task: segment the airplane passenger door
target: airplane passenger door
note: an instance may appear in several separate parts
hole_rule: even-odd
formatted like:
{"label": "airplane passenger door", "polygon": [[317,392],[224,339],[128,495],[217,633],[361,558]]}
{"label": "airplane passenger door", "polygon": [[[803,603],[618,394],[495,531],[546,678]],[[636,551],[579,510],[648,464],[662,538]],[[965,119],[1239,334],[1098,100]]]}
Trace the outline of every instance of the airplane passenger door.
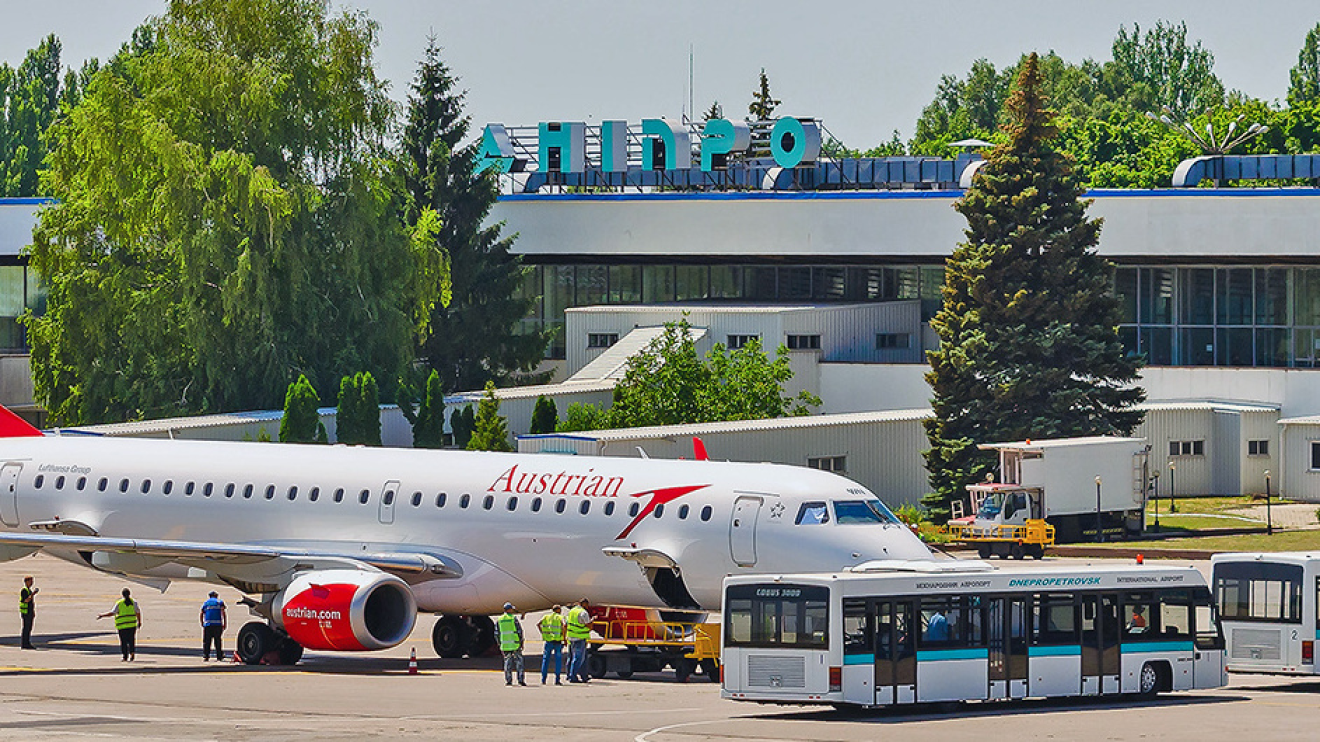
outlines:
{"label": "airplane passenger door", "polygon": [[16,526],[19,522],[18,518],[16,485],[22,468],[22,464],[7,464],[0,471],[0,521],[9,526]]}
{"label": "airplane passenger door", "polygon": [[734,504],[729,533],[731,554],[733,561],[740,566],[754,566],[757,560],[755,539],[756,523],[763,502],[761,497],[738,497]]}
{"label": "airplane passenger door", "polygon": [[383,524],[392,524],[394,520],[394,503],[397,497],[399,486],[399,481],[389,481],[384,484],[379,509],[379,521]]}

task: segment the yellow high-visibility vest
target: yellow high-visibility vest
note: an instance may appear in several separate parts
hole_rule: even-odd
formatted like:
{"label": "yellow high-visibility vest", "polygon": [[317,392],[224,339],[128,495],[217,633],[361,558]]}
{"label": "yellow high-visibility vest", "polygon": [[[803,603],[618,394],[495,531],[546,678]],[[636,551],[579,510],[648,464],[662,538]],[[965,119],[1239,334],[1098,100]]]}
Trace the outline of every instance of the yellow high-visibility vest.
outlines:
{"label": "yellow high-visibility vest", "polygon": [[543,641],[563,641],[565,636],[565,624],[563,616],[552,612],[541,619],[538,625],[542,636]]}
{"label": "yellow high-visibility vest", "polygon": [[122,629],[135,628],[139,625],[138,612],[138,607],[136,603],[129,604],[125,600],[121,599],[115,606],[115,629]]}
{"label": "yellow high-visibility vest", "polygon": [[570,640],[584,640],[590,637],[590,628],[591,618],[589,612],[584,608],[580,606],[575,606],[569,613],[567,625],[567,635]]}
{"label": "yellow high-visibility vest", "polygon": [[507,652],[516,650],[520,648],[521,642],[517,630],[516,618],[512,614],[506,613],[501,615],[497,622],[500,647],[501,651]]}

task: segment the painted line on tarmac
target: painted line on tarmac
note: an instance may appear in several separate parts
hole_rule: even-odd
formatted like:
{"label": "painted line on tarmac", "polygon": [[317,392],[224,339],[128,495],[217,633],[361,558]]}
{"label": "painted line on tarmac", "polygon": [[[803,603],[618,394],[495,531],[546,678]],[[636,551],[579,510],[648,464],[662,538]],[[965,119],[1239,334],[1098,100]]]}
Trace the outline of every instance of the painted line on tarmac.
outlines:
{"label": "painted line on tarmac", "polygon": [[702,721],[698,721],[679,723],[667,725],[655,728],[642,733],[634,737],[634,742],[648,742],[648,739],[651,735],[675,729],[696,726],[705,725],[736,720],[732,718],[725,718]]}

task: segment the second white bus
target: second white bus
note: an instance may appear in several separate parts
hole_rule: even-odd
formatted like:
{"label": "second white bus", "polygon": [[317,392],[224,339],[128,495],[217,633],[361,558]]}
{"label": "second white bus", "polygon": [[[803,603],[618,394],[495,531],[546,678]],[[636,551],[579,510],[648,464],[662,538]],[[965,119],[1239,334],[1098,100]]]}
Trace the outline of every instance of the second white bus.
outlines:
{"label": "second white bus", "polygon": [[728,577],[724,583],[723,697],[742,701],[877,706],[914,703],[1121,694],[1153,694],[1160,691],[1221,687],[1226,681],[1222,638],[1205,578],[1193,567],[1056,565],[998,570],[983,562],[905,562],[876,562],[844,573]]}
{"label": "second white bus", "polygon": [[1227,668],[1230,672],[1299,675],[1318,674],[1315,661],[1315,645],[1320,632],[1320,552],[1242,553],[1219,554],[1212,557],[1212,582],[1222,627],[1227,641]]}

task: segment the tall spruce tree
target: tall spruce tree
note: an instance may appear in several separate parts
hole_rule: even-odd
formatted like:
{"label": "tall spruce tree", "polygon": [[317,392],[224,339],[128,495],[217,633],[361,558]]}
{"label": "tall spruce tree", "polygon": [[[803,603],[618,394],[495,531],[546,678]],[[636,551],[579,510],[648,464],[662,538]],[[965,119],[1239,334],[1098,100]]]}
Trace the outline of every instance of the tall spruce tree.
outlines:
{"label": "tall spruce tree", "polygon": [[475,167],[479,141],[467,143],[470,120],[463,112],[464,93],[456,89],[457,80],[440,58],[440,51],[433,36],[411,87],[401,145],[401,165],[405,185],[413,201],[415,221],[428,207],[441,217],[436,242],[447,253],[450,264],[451,295],[447,304],[436,304],[419,354],[426,366],[437,371],[447,392],[481,389],[486,381],[504,382],[513,374],[530,372],[542,359],[548,336],[538,332],[518,333],[518,323],[528,314],[533,302],[520,294],[525,270],[509,249],[513,237],[503,238],[500,225],[482,225],[499,192],[493,172],[478,174]]}
{"label": "tall spruce tree", "polygon": [[287,389],[282,420],[279,431],[279,441],[284,442],[317,442],[320,423],[318,412],[319,396],[311,383],[305,375],[300,375],[296,381],[291,383]]}
{"label": "tall spruce tree", "polygon": [[1008,141],[992,150],[967,193],[954,207],[969,221],[966,237],[947,261],[942,307],[930,323],[940,338],[940,349],[927,353],[932,369],[926,376],[934,391],[934,418],[925,423],[931,447],[925,454],[932,492],[922,501],[935,519],[948,519],[951,501],[964,497],[966,485],[983,480],[995,465],[994,457],[976,449],[978,443],[1090,435],[1129,434],[1142,419],[1134,406],[1145,398],[1144,391],[1134,386],[1141,360],[1125,355],[1117,334],[1119,307],[1110,290],[1111,265],[1095,253],[1102,220],[1086,218],[1088,205],[1068,157],[1050,148],[1057,131],[1041,92],[1042,79],[1035,53],[1022,64],[1014,92],[1006,104]]}
{"label": "tall spruce tree", "polygon": [[467,450],[482,451],[512,451],[506,419],[499,414],[500,403],[495,394],[496,388],[492,382],[487,382],[475,416],[471,437],[466,446]]}
{"label": "tall spruce tree", "polygon": [[554,401],[548,397],[540,396],[537,400],[532,415],[529,427],[530,434],[542,434],[555,432],[558,422],[557,407]]}
{"label": "tall spruce tree", "polygon": [[444,414],[445,410],[443,390],[438,374],[433,370],[427,380],[423,396],[413,426],[413,446],[419,448],[442,448],[444,443]]}
{"label": "tall spruce tree", "polygon": [[765,68],[761,68],[758,81],[758,87],[753,93],[752,100],[748,107],[749,119],[753,121],[765,121],[771,118],[781,101],[772,97]]}

